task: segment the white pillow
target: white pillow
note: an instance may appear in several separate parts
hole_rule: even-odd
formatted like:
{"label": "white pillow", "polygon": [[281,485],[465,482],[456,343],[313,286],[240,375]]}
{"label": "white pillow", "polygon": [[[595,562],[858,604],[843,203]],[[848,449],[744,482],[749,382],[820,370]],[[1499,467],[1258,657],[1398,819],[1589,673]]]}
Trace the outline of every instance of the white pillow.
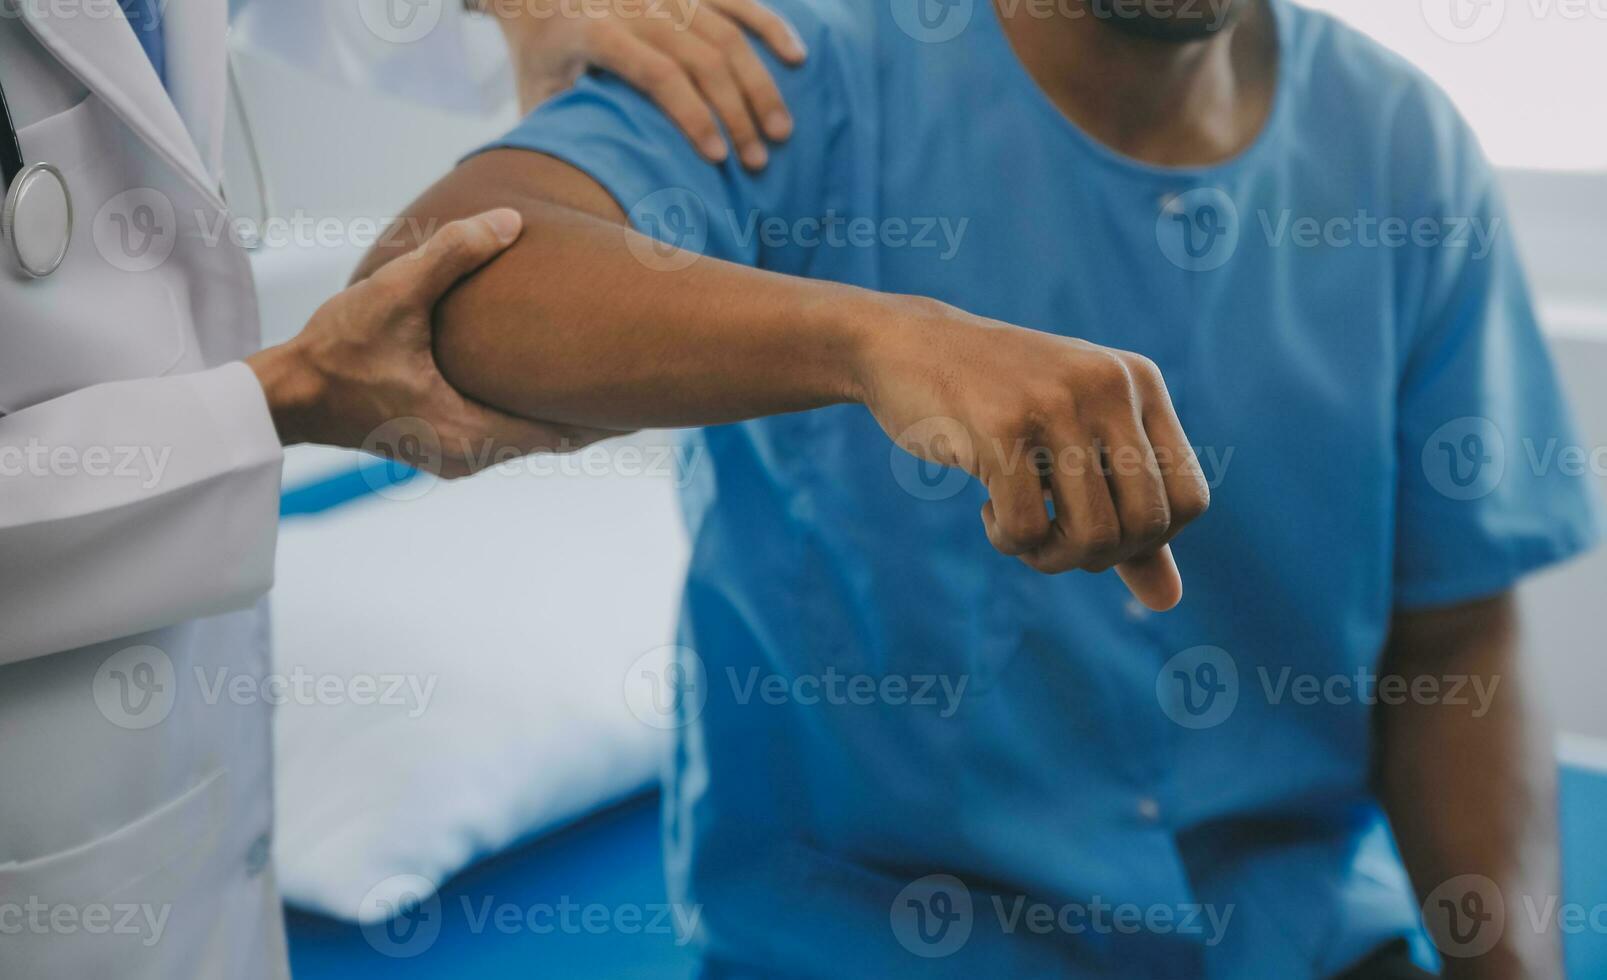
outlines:
{"label": "white pillow", "polygon": [[615,443],[570,457],[540,457],[455,484],[421,478],[318,516],[290,519],[283,528],[273,602],[278,689],[276,858],[282,890],[291,903],[348,920],[383,917],[384,902],[418,889],[417,875],[437,885],[475,859],[638,791],[656,779],[669,736],[633,715],[624,698],[628,668],[671,642],[687,550],[668,467],[652,463],[669,436],[637,437],[651,447],[627,466]]}

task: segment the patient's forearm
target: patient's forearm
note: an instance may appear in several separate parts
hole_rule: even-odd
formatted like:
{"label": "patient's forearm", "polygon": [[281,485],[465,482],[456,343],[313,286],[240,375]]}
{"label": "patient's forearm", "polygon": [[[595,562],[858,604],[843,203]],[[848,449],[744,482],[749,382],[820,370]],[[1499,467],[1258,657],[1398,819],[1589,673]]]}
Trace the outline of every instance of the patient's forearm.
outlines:
{"label": "patient's forearm", "polygon": [[[431,221],[476,208],[487,187],[506,186],[497,199],[525,213],[525,232],[507,253],[460,287],[443,303],[437,318],[437,354],[443,374],[459,389],[492,405],[530,418],[611,428],[706,425],[857,400],[857,367],[865,334],[880,309],[891,319],[896,300],[846,286],[773,274],[686,253],[671,254],[663,245],[627,229],[616,205],[585,187],[567,188],[564,164],[519,151],[511,158],[493,153],[469,161],[416,204],[413,213]],[[385,259],[378,249],[364,266],[364,275]],[[518,167],[518,181],[509,183],[508,167]],[[532,183],[530,167],[543,171]]]}

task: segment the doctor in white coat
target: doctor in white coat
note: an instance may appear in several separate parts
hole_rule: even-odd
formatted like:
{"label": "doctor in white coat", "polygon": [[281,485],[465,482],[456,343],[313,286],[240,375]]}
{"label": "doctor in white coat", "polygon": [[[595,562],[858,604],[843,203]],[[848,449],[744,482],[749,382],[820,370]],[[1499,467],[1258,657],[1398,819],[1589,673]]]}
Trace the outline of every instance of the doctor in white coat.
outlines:
{"label": "doctor in white coat", "polygon": [[[224,696],[218,682],[258,684],[270,669],[264,597],[272,580],[282,445],[305,441],[357,447],[395,419],[423,419],[440,439],[427,463],[450,476],[470,471],[479,452],[572,449],[601,434],[560,430],[503,417],[465,400],[439,377],[430,348],[430,314],[439,297],[519,234],[516,212],[495,212],[445,226],[414,255],[329,301],[294,342],[261,352],[248,258],[229,237],[207,234],[228,211],[221,185],[226,76],[226,0],[173,0],[161,6],[162,60],[143,48],[122,7],[148,0],[0,0],[0,77],[25,163],[54,166],[71,194],[70,214],[46,196],[31,201],[0,244],[0,978],[167,980],[276,977],[287,974],[281,911],[271,868],[271,768],[268,705]],[[575,51],[552,57],[550,63],[571,71]],[[55,268],[53,221],[66,245]]]}

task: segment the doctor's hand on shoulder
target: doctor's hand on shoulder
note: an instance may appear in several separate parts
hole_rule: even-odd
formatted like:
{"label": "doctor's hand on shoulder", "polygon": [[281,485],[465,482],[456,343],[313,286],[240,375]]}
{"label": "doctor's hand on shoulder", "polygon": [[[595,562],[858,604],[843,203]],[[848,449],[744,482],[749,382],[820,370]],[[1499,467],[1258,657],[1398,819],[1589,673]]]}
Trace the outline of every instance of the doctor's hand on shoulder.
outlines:
{"label": "doctor's hand on shoulder", "polygon": [[756,0],[699,0],[693,3],[645,3],[640,0],[608,0],[578,5],[569,0],[470,0],[470,6],[496,18],[507,40],[514,67],[521,111],[527,111],[571,86],[588,66],[614,73],[650,97],[712,163],[724,162],[729,152],[722,125],[744,166],[757,171],[768,162],[767,142],[782,142],[792,133],[793,122],[773,78],[753,46],[761,42],[789,65],[801,64],[807,55],[803,43],[788,22]]}
{"label": "doctor's hand on shoulder", "polygon": [[388,427],[427,436],[428,450],[403,460],[453,479],[532,452],[572,452],[612,433],[572,426],[552,426],[509,416],[479,404],[457,392],[439,373],[433,351],[433,313],[438,302],[463,278],[503,252],[519,235],[523,221],[517,211],[501,209],[445,224],[419,247],[324,303],[297,337],[246,359],[263,385],[275,426],[283,444],[314,443],[396,455],[397,440],[373,438]]}

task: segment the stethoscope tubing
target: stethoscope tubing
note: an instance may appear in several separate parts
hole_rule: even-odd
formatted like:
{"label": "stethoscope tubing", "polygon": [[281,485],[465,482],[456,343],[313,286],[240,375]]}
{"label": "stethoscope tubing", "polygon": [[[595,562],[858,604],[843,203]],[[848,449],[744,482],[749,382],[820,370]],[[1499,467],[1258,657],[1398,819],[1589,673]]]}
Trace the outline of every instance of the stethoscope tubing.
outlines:
{"label": "stethoscope tubing", "polygon": [[24,168],[24,162],[18,134],[4,91],[4,85],[0,82],[0,125],[4,131],[0,135],[0,195],[4,194]]}

